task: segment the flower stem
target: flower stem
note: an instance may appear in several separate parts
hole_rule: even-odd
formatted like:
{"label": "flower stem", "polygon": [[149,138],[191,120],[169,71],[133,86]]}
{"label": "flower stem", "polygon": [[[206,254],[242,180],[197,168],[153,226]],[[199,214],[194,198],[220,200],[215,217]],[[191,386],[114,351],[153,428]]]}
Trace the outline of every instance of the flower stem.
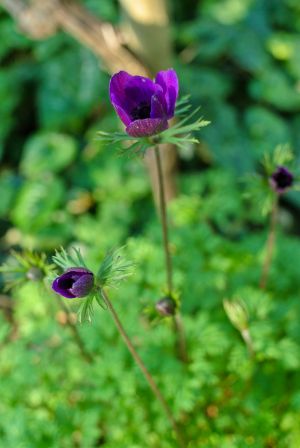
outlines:
{"label": "flower stem", "polygon": [[61,309],[63,310],[66,315],[66,322],[72,333],[75,341],[79,349],[81,355],[83,359],[87,362],[91,364],[93,362],[93,358],[91,354],[87,351],[84,343],[81,337],[77,327],[73,321],[72,321],[70,313],[60,296],[57,296]]}
{"label": "flower stem", "polygon": [[[157,169],[159,197],[160,214],[162,230],[165,261],[168,293],[172,296],[173,290],[173,268],[171,255],[169,245],[169,233],[167,216],[167,212],[166,199],[164,185],[162,165],[159,147],[155,145],[154,151]],[[183,362],[187,362],[188,357],[187,356],[185,336],[181,316],[177,311],[173,319],[174,326],[177,337],[177,346],[179,357]]]}
{"label": "flower stem", "polygon": [[250,357],[254,357],[255,355],[255,353],[251,336],[249,330],[249,328],[245,328],[241,330],[241,334],[242,338],[244,341],[248,350]]}
{"label": "flower stem", "polygon": [[140,357],[136,351],[120,320],[106,292],[102,288],[100,291],[104,301],[112,315],[117,328],[123,339],[134,360],[142,372],[146,380],[152,391],[161,405],[172,427],[175,432],[179,447],[184,448],[187,446],[184,442],[183,437],[173,416],[168,404],[159,389],[156,383]]}
{"label": "flower stem", "polygon": [[278,213],[278,195],[276,195],[273,204],[271,213],[271,217],[269,231],[266,246],[266,253],[262,269],[262,272],[259,286],[261,289],[265,289],[267,284],[268,278],[273,256],[274,248],[276,233],[276,229]]}
{"label": "flower stem", "polygon": [[161,159],[160,152],[158,146],[155,146],[154,149],[158,178],[159,194],[160,216],[161,218],[163,241],[165,258],[165,262],[167,278],[167,283],[168,291],[171,295],[173,288],[173,272],[172,261],[169,246],[169,238],[168,231],[167,214],[166,205],[165,192],[163,178],[162,164]]}

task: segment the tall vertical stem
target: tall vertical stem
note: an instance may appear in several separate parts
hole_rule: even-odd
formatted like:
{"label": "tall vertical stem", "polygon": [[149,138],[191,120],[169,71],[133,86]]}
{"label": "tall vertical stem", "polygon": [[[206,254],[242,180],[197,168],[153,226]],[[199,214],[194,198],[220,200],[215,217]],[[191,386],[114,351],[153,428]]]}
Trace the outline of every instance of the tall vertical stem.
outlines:
{"label": "tall vertical stem", "polygon": [[262,269],[262,272],[259,286],[261,289],[265,289],[267,284],[270,269],[272,261],[273,254],[276,235],[276,228],[278,212],[278,195],[276,195],[273,204],[271,214],[271,218],[268,236],[266,246],[266,253]]}
{"label": "tall vertical stem", "polygon": [[108,308],[111,313],[117,328],[123,339],[134,360],[142,372],[147,382],[155,396],[160,403],[172,427],[175,432],[178,443],[180,448],[184,448],[187,446],[184,442],[183,437],[173,416],[171,410],[164,397],[160,391],[156,383],[140,357],[136,351],[120,320],[117,313],[114,308],[106,292],[101,288],[101,294]]}
{"label": "tall vertical stem", "polygon": [[157,169],[158,179],[159,193],[159,197],[160,215],[162,227],[163,243],[164,249],[165,261],[167,280],[167,285],[169,294],[172,294],[173,288],[173,271],[172,262],[169,245],[168,225],[167,220],[167,215],[165,194],[161,158],[159,149],[156,145],[154,148]]}
{"label": "tall vertical stem", "polygon": [[[165,261],[168,293],[172,296],[173,290],[173,268],[172,261],[169,244],[169,237],[167,215],[166,199],[165,195],[163,174],[162,167],[160,152],[158,146],[154,146],[154,151],[157,169],[158,184],[160,213],[162,232]],[[182,361],[186,362],[188,358],[187,357],[185,336],[181,316],[177,311],[173,319],[175,331],[177,335],[177,345],[179,356]]]}

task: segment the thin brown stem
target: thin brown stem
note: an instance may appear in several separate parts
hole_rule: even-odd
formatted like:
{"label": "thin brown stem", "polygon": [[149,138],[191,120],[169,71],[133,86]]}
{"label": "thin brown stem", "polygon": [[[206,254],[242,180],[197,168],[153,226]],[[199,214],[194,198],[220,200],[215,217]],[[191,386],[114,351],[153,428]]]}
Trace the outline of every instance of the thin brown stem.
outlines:
{"label": "thin brown stem", "polygon": [[120,320],[117,313],[112,304],[106,292],[101,288],[101,294],[108,308],[111,313],[117,328],[123,339],[134,360],[142,372],[147,382],[155,396],[160,403],[174,431],[176,435],[177,441],[180,448],[186,448],[183,437],[179,428],[173,416],[170,408],[164,397],[160,391],[157,385],[152,376],[146,367],[144,363],[136,351]]}
{"label": "thin brown stem", "polygon": [[[173,290],[173,268],[172,261],[169,244],[169,238],[168,225],[166,201],[162,165],[160,151],[158,146],[154,146],[154,151],[157,169],[159,197],[160,214],[162,230],[165,261],[168,293],[172,296]],[[187,356],[185,336],[181,317],[179,313],[177,312],[173,319],[175,331],[177,335],[177,343],[176,341],[179,357],[183,362],[187,362],[188,357]]]}
{"label": "thin brown stem", "polygon": [[276,234],[276,230],[278,211],[278,198],[277,194],[274,200],[272,209],[271,214],[271,218],[268,236],[266,246],[266,253],[262,269],[262,272],[259,286],[261,289],[265,289],[267,285],[268,278],[271,265],[273,256],[275,242]]}
{"label": "thin brown stem", "polygon": [[73,335],[75,341],[79,349],[81,355],[84,360],[89,363],[93,363],[93,359],[92,355],[88,352],[82,339],[79,333],[78,329],[76,325],[72,320],[70,313],[68,309],[61,298],[57,296],[59,304],[61,308],[64,312],[66,316],[66,323],[71,331]]}
{"label": "thin brown stem", "polygon": [[179,357],[181,361],[187,363],[188,361],[186,342],[183,324],[181,316],[181,314],[177,311],[174,317],[173,316],[173,321],[175,329],[176,335],[177,333],[177,342],[176,340],[177,346],[177,350]]}
{"label": "thin brown stem", "polygon": [[155,146],[154,149],[155,156],[157,169],[159,190],[159,197],[160,213],[162,228],[163,242],[165,258],[165,262],[167,278],[167,285],[169,294],[171,295],[173,290],[173,272],[171,255],[169,245],[168,225],[167,220],[166,200],[164,186],[162,165],[160,153],[158,146]]}

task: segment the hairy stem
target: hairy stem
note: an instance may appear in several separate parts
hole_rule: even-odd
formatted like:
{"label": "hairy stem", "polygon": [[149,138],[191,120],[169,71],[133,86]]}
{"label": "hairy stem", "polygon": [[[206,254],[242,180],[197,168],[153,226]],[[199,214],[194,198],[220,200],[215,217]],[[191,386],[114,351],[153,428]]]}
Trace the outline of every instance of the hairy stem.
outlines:
{"label": "hairy stem", "polygon": [[123,339],[134,360],[142,372],[147,382],[155,396],[160,403],[172,427],[175,432],[178,444],[181,448],[185,448],[186,445],[177,424],[167,403],[164,397],[160,391],[156,383],[140,357],[136,351],[120,320],[106,292],[102,288],[100,291],[103,298],[108,308],[111,313],[117,328]]}
{"label": "hairy stem", "polygon": [[262,272],[259,286],[261,289],[265,289],[267,284],[270,269],[272,261],[274,249],[276,234],[276,229],[278,213],[278,197],[276,194],[273,204],[271,214],[271,218],[268,236],[266,246],[266,253],[262,269]]}
{"label": "hairy stem", "polygon": [[[166,197],[164,188],[163,173],[161,159],[159,147],[155,145],[154,150],[157,170],[159,197],[160,214],[162,230],[164,252],[165,260],[167,283],[168,292],[172,297],[173,289],[173,268],[172,261],[169,244],[169,233],[167,215]],[[179,313],[177,312],[173,319],[174,326],[177,337],[177,346],[179,357],[182,361],[186,362],[188,358],[187,357],[186,344],[184,331],[181,317]]]}
{"label": "hairy stem", "polygon": [[91,354],[88,352],[77,328],[76,324],[72,321],[70,313],[68,309],[61,298],[57,296],[59,304],[62,310],[63,310],[66,315],[66,322],[72,333],[75,341],[79,349],[81,355],[83,359],[87,362],[91,364],[93,362],[93,358]]}
{"label": "hairy stem", "polygon": [[160,152],[157,145],[154,149],[155,156],[157,169],[159,190],[159,201],[161,222],[162,228],[163,242],[165,258],[165,262],[167,278],[167,285],[169,294],[171,295],[173,290],[173,271],[171,255],[169,245],[168,225],[167,220],[166,200],[164,187],[162,166]]}

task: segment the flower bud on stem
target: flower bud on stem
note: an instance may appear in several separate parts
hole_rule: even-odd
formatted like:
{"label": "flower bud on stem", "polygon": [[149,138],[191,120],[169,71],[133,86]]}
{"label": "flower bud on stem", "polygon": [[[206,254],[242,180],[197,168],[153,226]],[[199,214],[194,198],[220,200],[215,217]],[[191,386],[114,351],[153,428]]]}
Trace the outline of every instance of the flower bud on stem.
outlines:
{"label": "flower bud on stem", "polygon": [[234,300],[230,301],[226,299],[223,302],[224,309],[227,316],[232,324],[240,333],[247,347],[250,357],[254,357],[255,353],[251,336],[249,329],[249,319],[248,315],[247,310],[244,304],[241,300]]}
{"label": "flower bud on stem", "polygon": [[[167,217],[167,213],[166,200],[164,186],[162,166],[159,145],[154,146],[154,151],[157,169],[157,173],[159,190],[159,200],[161,224],[162,227],[163,243],[165,258],[166,273],[167,279],[168,294],[172,297],[173,287],[173,269],[172,260],[169,247],[169,237]],[[184,362],[188,362],[188,358],[186,350],[186,344],[184,331],[181,317],[178,311],[173,317],[174,327],[177,337],[176,344],[179,358]]]}
{"label": "flower bud on stem", "polygon": [[180,448],[184,448],[187,446],[184,441],[183,437],[179,428],[165,399],[153,378],[135,349],[120,320],[117,313],[112,304],[107,294],[104,289],[100,289],[100,292],[103,299],[113,318],[117,328],[123,339],[134,360],[142,372],[146,380],[152,391],[161,405],[176,435],[177,442]]}

